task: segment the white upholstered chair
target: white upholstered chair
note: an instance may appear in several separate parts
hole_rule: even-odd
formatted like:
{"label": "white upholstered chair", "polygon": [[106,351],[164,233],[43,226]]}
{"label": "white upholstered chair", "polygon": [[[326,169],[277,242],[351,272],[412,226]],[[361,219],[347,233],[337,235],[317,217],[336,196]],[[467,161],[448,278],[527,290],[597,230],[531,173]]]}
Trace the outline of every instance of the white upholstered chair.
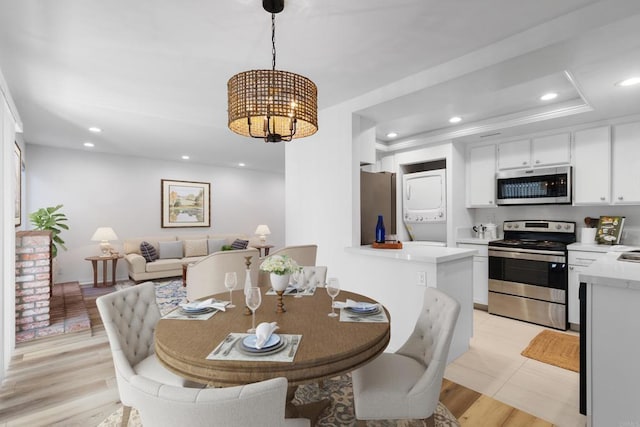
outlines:
{"label": "white upholstered chair", "polygon": [[263,426],[278,427],[309,427],[309,419],[285,419],[285,403],[288,381],[282,377],[242,386],[219,388],[196,389],[180,388],[159,383],[135,374],[130,380],[132,389],[137,391],[132,404],[139,411],[143,426],[164,427],[186,426],[193,427],[224,426],[229,427]]}
{"label": "white upholstered chair", "polygon": [[97,307],[104,325],[108,337],[116,374],[116,378],[121,401],[125,407],[123,418],[123,425],[127,424],[130,408],[133,404],[133,397],[136,393],[129,380],[134,376],[141,375],[159,383],[170,384],[179,387],[204,387],[195,383],[190,382],[164,368],[156,358],[154,348],[154,334],[156,325],[161,316],[159,309],[156,302],[155,287],[154,282],[147,282],[121,290],[99,297],[96,301]]}
{"label": "white upholstered chair", "polygon": [[433,414],[437,406],[450,345],[460,308],[459,302],[433,287],[425,289],[423,305],[413,333],[396,353],[384,353],[368,364],[354,371],[352,376],[354,397],[355,413],[359,426],[366,426],[366,420],[383,419],[421,419],[426,426],[434,426]]}
{"label": "white upholstered chair", "polygon": [[199,260],[194,263],[188,265],[186,276],[187,300],[192,301],[210,295],[227,291],[224,285],[225,272],[236,272],[238,282],[235,289],[242,289],[245,283],[246,269],[246,262],[245,257],[251,256],[251,264],[250,268],[252,283],[258,284],[260,259],[258,250],[254,248],[250,248],[243,250],[218,251]]}
{"label": "white upholstered chair", "polygon": [[258,425],[301,427],[308,426],[308,420],[284,420],[287,381],[284,377],[244,386],[215,389],[192,383],[162,367],[154,355],[154,330],[160,315],[156,300],[154,283],[147,282],[99,297],[96,302],[107,333],[114,363],[120,398],[124,406],[122,426],[127,426],[131,406],[139,411],[143,425],[156,427],[186,425],[192,427],[216,425],[234,427]]}
{"label": "white upholstered chair", "polygon": [[327,272],[327,266],[303,266],[303,271],[306,284],[307,283],[311,286],[324,286],[326,282]]}

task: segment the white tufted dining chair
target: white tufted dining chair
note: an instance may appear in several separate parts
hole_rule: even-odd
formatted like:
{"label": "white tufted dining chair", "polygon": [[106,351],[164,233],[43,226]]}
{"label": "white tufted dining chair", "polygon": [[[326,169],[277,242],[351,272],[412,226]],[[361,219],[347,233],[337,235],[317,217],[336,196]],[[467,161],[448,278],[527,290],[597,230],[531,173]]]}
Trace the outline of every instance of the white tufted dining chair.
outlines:
{"label": "white tufted dining chair", "polygon": [[138,375],[130,378],[131,388],[136,392],[133,405],[138,409],[143,426],[164,427],[186,426],[195,427],[223,426],[228,427],[264,426],[274,427],[309,427],[309,419],[285,419],[285,404],[288,381],[282,377],[246,385],[222,388],[193,389],[176,387],[156,382]]}
{"label": "white tufted dining chair", "polygon": [[96,303],[107,334],[113,359],[120,398],[124,406],[123,421],[123,426],[127,425],[131,406],[135,406],[133,402],[137,392],[131,385],[130,379],[136,375],[143,376],[158,383],[169,384],[179,387],[193,387],[202,388],[203,386],[189,381],[171,372],[163,367],[156,358],[154,348],[154,333],[156,325],[161,316],[159,309],[156,302],[155,287],[154,282],[146,282],[141,284],[120,290],[97,298]]}
{"label": "white tufted dining chair", "polygon": [[366,426],[366,420],[385,419],[421,419],[426,426],[434,426],[433,414],[437,406],[451,340],[460,309],[459,303],[439,290],[432,288],[426,288],[424,296],[423,305],[413,333],[396,353],[384,353],[368,364],[354,371],[352,376],[354,397],[355,414],[359,426]]}
{"label": "white tufted dining chair", "polygon": [[303,270],[304,276],[306,283],[312,286],[323,286],[326,282],[327,270],[327,266],[303,266]]}

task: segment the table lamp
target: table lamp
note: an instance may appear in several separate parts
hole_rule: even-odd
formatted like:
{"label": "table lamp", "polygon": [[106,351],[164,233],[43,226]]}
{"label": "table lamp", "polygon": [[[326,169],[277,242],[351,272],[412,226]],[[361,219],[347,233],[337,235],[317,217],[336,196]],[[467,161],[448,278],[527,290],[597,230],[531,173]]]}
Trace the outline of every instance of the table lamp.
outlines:
{"label": "table lamp", "polygon": [[266,236],[271,234],[269,227],[267,225],[261,224],[260,226],[259,224],[255,231],[255,234],[259,236],[261,244],[265,245],[266,241]]}
{"label": "table lamp", "polygon": [[99,227],[95,232],[91,239],[93,241],[100,241],[100,247],[102,252],[101,256],[106,257],[110,256],[111,246],[109,242],[111,240],[118,240],[117,235],[111,227]]}

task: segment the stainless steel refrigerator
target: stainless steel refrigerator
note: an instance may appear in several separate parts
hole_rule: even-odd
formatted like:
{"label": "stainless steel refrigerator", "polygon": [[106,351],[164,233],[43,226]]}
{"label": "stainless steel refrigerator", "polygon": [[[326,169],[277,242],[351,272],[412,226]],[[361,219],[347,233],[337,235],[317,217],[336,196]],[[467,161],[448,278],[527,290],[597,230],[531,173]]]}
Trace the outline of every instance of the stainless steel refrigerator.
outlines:
{"label": "stainless steel refrigerator", "polygon": [[383,215],[386,235],[392,234],[396,234],[396,177],[395,173],[385,172],[374,173],[361,171],[360,176],[360,200],[361,222],[361,244],[364,245],[372,244],[375,240],[375,232],[378,215]]}

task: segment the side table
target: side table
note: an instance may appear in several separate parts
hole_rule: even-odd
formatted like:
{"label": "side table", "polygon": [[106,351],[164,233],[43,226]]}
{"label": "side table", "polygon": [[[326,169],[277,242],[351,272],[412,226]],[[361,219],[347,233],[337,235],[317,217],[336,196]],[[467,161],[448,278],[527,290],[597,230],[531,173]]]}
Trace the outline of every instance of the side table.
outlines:
{"label": "side table", "polygon": [[262,252],[263,252],[264,249],[264,255],[265,257],[269,255],[270,249],[274,247],[274,245],[270,245],[264,244],[266,245],[255,245],[251,247],[258,249],[259,253],[259,257],[262,258],[263,256]]}
{"label": "side table", "polygon": [[[94,256],[86,257],[85,260],[92,262],[93,271],[94,287],[100,287],[113,286],[115,285],[116,273],[117,261],[124,257],[121,255],[111,255],[107,256]],[[98,275],[98,261],[102,261],[103,277],[102,284],[99,286],[97,277]],[[112,261],[112,278],[110,286],[107,282],[107,269],[109,261]]]}

